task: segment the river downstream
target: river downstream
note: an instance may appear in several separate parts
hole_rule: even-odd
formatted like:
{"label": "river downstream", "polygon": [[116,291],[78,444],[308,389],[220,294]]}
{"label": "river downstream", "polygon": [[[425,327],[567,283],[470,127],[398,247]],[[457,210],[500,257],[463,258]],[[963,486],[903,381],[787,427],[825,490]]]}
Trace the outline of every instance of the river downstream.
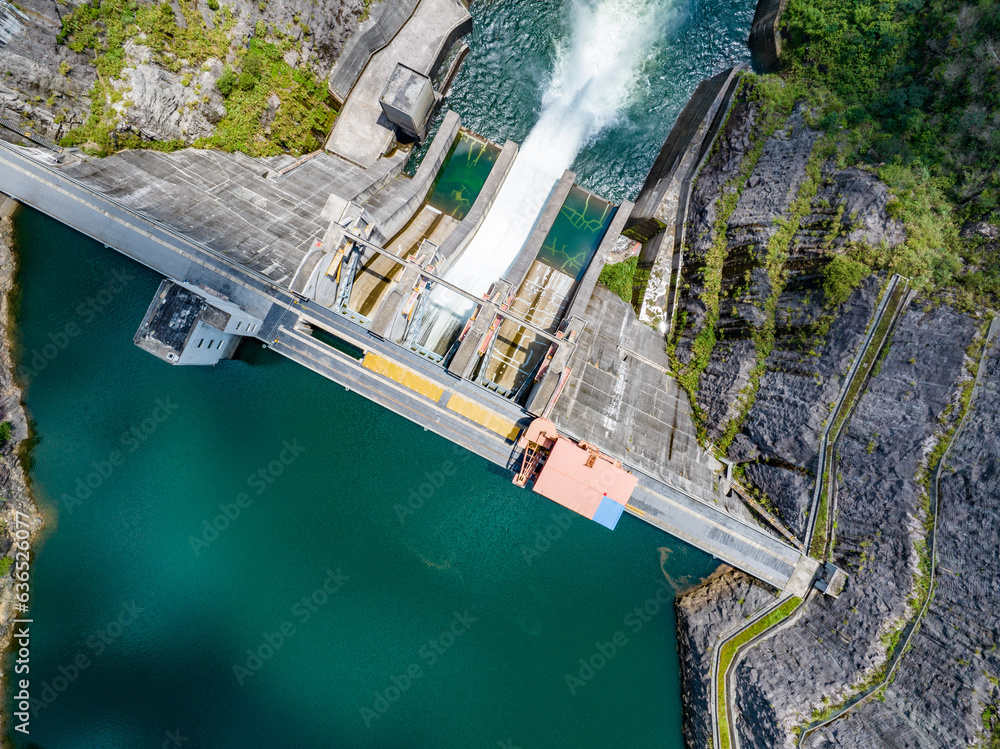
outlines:
{"label": "river downstream", "polygon": [[[17,746],[83,749],[147,747],[498,747],[681,747],[680,687],[672,598],[715,568],[712,558],[626,515],[613,533],[510,483],[510,475],[256,344],[244,344],[236,360],[213,368],[171,367],[133,346],[132,337],[160,279],[148,270],[31,210],[17,218],[23,296],[19,314],[27,405],[39,440],[34,452],[33,487],[54,518],[37,552],[32,583],[32,687],[36,705],[29,738],[16,737]],[[634,93],[611,125],[584,146],[573,166],[584,185],[616,200],[635,196],[673,120],[700,79],[747,57],[743,44],[752,14],[751,3],[679,4],[663,17],[666,38],[639,68]],[[484,1],[473,4],[472,50],[450,100],[468,127],[496,141],[524,139],[534,123],[567,19],[566,4]]]}

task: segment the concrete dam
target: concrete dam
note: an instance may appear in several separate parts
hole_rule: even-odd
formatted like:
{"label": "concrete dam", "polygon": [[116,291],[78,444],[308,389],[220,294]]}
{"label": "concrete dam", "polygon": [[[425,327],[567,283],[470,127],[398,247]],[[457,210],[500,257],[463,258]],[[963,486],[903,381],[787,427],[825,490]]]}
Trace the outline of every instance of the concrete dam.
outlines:
{"label": "concrete dam", "polygon": [[[324,150],[298,158],[288,155],[266,158],[204,150],[128,151],[98,160],[50,147],[26,148],[0,142],[0,186],[5,193],[142,263],[165,277],[136,333],[135,344],[172,365],[213,365],[231,356],[242,338],[254,338],[294,361],[503,467],[541,493],[576,510],[584,492],[597,493],[593,518],[612,528],[623,510],[794,596],[806,593],[820,568],[798,545],[761,526],[735,493],[726,466],[699,445],[688,398],[671,377],[663,338],[681,271],[680,232],[685,191],[719,128],[739,74],[729,70],[702,86],[679,119],[636,202],[615,205],[577,184],[570,166],[581,144],[604,125],[594,112],[612,110],[629,64],[587,72],[587,56],[571,55],[559,89],[524,144],[495,144],[464,128],[457,113],[445,112],[413,177],[403,173],[410,153],[398,144],[423,140],[462,59],[460,36],[468,29],[468,13],[458,0],[421,0],[405,15],[389,2],[350,43],[330,80],[345,102]],[[654,271],[639,314],[597,281],[606,260],[626,232],[648,235],[639,264]],[[632,49],[623,37],[621,55]]]}

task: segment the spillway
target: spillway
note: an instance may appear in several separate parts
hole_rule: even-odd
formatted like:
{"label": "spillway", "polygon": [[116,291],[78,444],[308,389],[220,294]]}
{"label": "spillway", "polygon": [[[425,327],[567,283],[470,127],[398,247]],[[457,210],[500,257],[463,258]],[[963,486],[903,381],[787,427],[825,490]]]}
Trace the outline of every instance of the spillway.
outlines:
{"label": "spillway", "polygon": [[[634,89],[644,62],[663,36],[662,27],[669,19],[671,6],[667,0],[576,0],[572,6],[569,38],[557,46],[556,66],[545,91],[541,115],[524,143],[489,214],[463,254],[446,273],[444,279],[478,297],[489,291],[491,284],[507,272],[527,240],[557,180],[569,169],[580,150],[603,130],[615,124]],[[472,301],[444,288],[434,288],[423,303],[417,329],[410,338],[424,351],[433,355],[445,356],[476,307]]]}

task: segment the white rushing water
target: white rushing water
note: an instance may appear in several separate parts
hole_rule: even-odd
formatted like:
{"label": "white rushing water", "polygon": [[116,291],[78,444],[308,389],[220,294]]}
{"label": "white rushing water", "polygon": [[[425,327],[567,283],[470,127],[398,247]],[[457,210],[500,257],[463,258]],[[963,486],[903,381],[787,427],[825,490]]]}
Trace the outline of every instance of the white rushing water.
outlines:
{"label": "white rushing water", "polygon": [[[443,277],[478,297],[487,292],[491,284],[506,273],[529,237],[553,187],[584,146],[606,128],[616,122],[633,89],[643,63],[662,34],[670,0],[573,0],[570,38],[557,46],[557,64],[544,95],[541,116],[522,146],[493,205],[472,242]],[[442,350],[476,306],[464,298],[438,286],[431,294],[418,340],[424,348]]]}

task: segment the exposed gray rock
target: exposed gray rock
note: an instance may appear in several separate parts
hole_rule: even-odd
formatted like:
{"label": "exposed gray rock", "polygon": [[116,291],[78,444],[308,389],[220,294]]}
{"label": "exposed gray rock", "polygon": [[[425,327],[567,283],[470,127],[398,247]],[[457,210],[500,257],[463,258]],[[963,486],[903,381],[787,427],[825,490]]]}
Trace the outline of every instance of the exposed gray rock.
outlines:
{"label": "exposed gray rock", "polygon": [[745,474],[749,482],[758,489],[764,492],[788,528],[797,537],[803,540],[807,524],[807,514],[814,487],[814,476],[802,470],[797,470],[790,466],[783,466],[760,463],[751,463],[745,467]]}
{"label": "exposed gray rock", "polygon": [[974,745],[983,730],[982,717],[983,706],[1000,704],[1000,687],[990,680],[1000,676],[1000,611],[996,605],[1000,597],[1000,441],[996,437],[1000,432],[1000,342],[995,341],[984,365],[981,386],[965,426],[948,455],[947,470],[941,478],[941,502],[938,526],[938,560],[936,591],[925,618],[899,668],[898,674],[887,690],[884,702],[872,701],[856,709],[849,717],[815,733],[806,746],[862,749],[883,744],[885,736],[892,736],[892,746],[908,749]]}
{"label": "exposed gray rock", "polygon": [[915,478],[921,462],[934,443],[934,434],[944,429],[939,419],[956,400],[958,382],[966,376],[964,350],[974,335],[974,320],[943,306],[927,312],[911,306],[901,317],[882,368],[859,403],[837,448],[836,538],[832,560],[851,575],[839,599],[813,598],[800,621],[750,651],[735,670],[737,725],[744,746],[793,746],[792,728],[807,721],[824,699],[837,701],[887,658],[882,637],[895,629],[909,613],[907,601],[913,589],[918,557],[914,541],[923,535],[922,489]]}
{"label": "exposed gray rock", "polygon": [[708,691],[711,677],[712,649],[722,635],[772,600],[775,594],[745,574],[722,565],[718,571],[699,586],[679,596],[675,605],[677,617],[679,652],[684,688],[682,692],[686,744],[691,749],[701,749],[712,745],[712,726]]}
{"label": "exposed gray rock", "polygon": [[984,221],[978,221],[976,222],[970,222],[964,225],[960,233],[961,237],[966,239],[983,238],[990,240],[1000,238],[1000,228]]}
{"label": "exposed gray rock", "polygon": [[[6,45],[0,45],[0,115],[54,142],[84,122],[90,111],[89,95],[96,78],[90,52],[75,53],[57,41],[63,17],[79,2],[55,3],[44,0],[24,0],[21,4],[26,12],[22,26]],[[157,64],[140,44],[128,43],[129,62],[115,86],[124,93],[124,100],[115,107],[121,116],[121,128],[130,129],[149,139],[193,141],[211,134],[224,115],[224,103],[214,83],[221,74],[223,61],[210,59],[205,66],[184,66],[176,73]],[[326,76],[355,27],[364,7],[362,0],[270,0],[264,4],[249,0],[220,0],[233,14],[235,22],[229,33],[230,47],[227,60],[231,62],[261,21],[291,38],[296,46],[289,54],[289,63],[310,68],[322,79]],[[219,17],[202,2],[196,7],[211,29]],[[175,17],[181,27],[186,21],[176,6]],[[11,138],[10,131],[0,135]]]}
{"label": "exposed gray rock", "polygon": [[225,115],[225,104],[215,82],[223,73],[223,63],[214,57],[197,69],[184,68],[176,74],[151,63],[148,48],[129,42],[126,46],[126,56],[131,65],[125,67],[116,87],[123,92],[124,100],[115,105],[124,125],[154,140],[182,140],[188,142],[211,135],[215,126]]}
{"label": "exposed gray rock", "polygon": [[738,434],[729,447],[728,452],[728,458],[736,463],[744,463],[755,460],[760,454],[755,444],[743,434]]}

